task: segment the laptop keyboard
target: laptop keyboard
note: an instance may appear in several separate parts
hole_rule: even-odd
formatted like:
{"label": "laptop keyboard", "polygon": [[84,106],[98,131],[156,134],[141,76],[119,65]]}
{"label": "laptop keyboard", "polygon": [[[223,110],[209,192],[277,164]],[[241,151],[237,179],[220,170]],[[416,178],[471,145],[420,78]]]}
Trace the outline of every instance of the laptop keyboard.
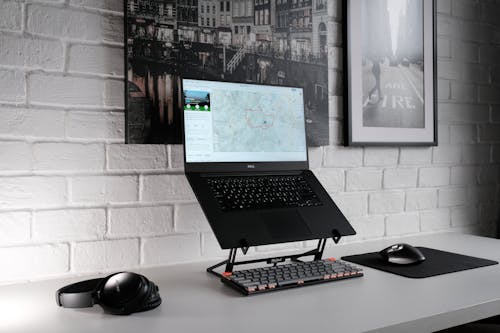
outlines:
{"label": "laptop keyboard", "polygon": [[254,209],[277,208],[322,206],[321,202],[310,186],[305,178],[301,176],[246,176],[242,177],[213,177],[206,179],[220,207],[224,211]]}
{"label": "laptop keyboard", "polygon": [[246,294],[251,294],[307,285],[363,276],[362,269],[348,263],[337,260],[334,257],[329,259],[306,262],[292,262],[287,264],[270,267],[260,268],[223,273],[223,277],[228,281],[236,285],[238,289]]}

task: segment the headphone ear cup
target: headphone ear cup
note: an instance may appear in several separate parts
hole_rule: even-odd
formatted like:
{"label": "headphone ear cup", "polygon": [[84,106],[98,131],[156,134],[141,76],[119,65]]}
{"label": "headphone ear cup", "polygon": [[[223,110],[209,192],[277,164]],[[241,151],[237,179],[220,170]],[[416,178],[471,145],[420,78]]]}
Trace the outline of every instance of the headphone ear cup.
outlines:
{"label": "headphone ear cup", "polygon": [[159,306],[162,302],[162,301],[161,297],[159,293],[159,289],[157,285],[151,281],[149,281],[149,288],[150,292],[146,300],[137,312],[141,312],[150,310],[155,308]]}
{"label": "headphone ear cup", "polygon": [[141,311],[142,306],[147,302],[151,290],[150,281],[145,277],[141,275],[132,273],[123,272],[121,273],[114,274],[104,279],[99,292],[99,303],[103,308],[106,311],[113,314],[126,315],[130,314],[134,312]]}

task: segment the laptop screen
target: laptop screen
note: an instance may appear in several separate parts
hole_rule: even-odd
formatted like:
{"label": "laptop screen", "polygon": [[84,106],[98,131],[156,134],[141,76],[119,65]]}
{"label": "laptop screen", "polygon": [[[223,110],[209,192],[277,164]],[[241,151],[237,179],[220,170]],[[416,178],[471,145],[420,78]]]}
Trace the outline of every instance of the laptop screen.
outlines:
{"label": "laptop screen", "polygon": [[284,87],[183,79],[185,150],[187,163],[228,162],[298,162],[307,161],[307,149],[305,127],[303,92],[302,88]]}

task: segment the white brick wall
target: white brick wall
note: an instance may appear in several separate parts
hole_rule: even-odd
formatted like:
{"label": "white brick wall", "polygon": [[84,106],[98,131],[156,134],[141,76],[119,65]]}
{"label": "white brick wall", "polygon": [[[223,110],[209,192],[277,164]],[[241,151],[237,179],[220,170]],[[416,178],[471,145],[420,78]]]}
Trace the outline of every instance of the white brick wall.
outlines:
{"label": "white brick wall", "polygon": [[45,109],[35,109],[13,108],[3,106],[0,115],[0,137],[5,138],[11,138],[24,140],[33,138],[40,139],[46,139],[50,138],[61,139],[65,138],[65,112]]}
{"label": "white brick wall", "polygon": [[28,279],[35,277],[43,277],[61,275],[69,272],[69,249],[67,244],[61,244],[35,245],[31,246],[15,247],[0,248],[0,263],[7,268],[2,270],[2,281],[5,282]]}
{"label": "white brick wall", "polygon": [[2,20],[0,20],[0,29],[5,29],[15,31],[21,29],[22,21],[22,5],[18,1],[12,0],[8,0],[0,2],[0,13],[2,13]]}
{"label": "white brick wall", "polygon": [[39,211],[34,213],[32,232],[32,237],[34,241],[39,242],[43,241],[48,242],[64,241],[69,239],[77,241],[84,240],[91,240],[98,239],[103,237],[106,229],[106,218],[104,209],[73,209],[71,210]]}
{"label": "white brick wall", "polygon": [[399,153],[399,148],[365,148],[364,163],[365,166],[376,166],[378,167],[395,165],[398,163]]}
{"label": "white brick wall", "polygon": [[[123,75],[123,49],[119,47],[114,47],[95,45],[90,45],[76,44],[69,47],[69,57],[68,70],[74,72],[114,75]],[[106,58],[106,62],[102,60]]]}
{"label": "white brick wall", "polygon": [[67,170],[71,171],[86,170],[103,170],[105,162],[105,152],[103,144],[85,144],[67,143],[53,142],[47,143],[43,142],[33,144],[33,168],[36,170]]}
{"label": "white brick wall", "polygon": [[92,111],[72,111],[67,114],[66,121],[66,135],[68,139],[79,139],[86,140],[93,139],[98,141],[109,140],[107,141],[115,140],[118,142],[123,142],[124,138],[124,115],[120,112],[110,112],[100,111],[96,112]]}
{"label": "white brick wall", "polygon": [[345,175],[345,171],[340,169],[330,169],[324,168],[322,169],[316,169],[315,174],[318,179],[324,187],[329,193],[333,193],[341,191],[344,191],[345,187],[344,183]]}
{"label": "white brick wall", "polygon": [[391,215],[386,218],[386,231],[388,236],[396,236],[415,233],[419,232],[420,226],[420,218],[418,213],[406,213],[402,214],[395,214]]}
{"label": "white brick wall", "polygon": [[382,185],[382,170],[373,170],[365,168],[361,169],[348,170],[346,173],[346,191],[359,191],[376,190],[381,189]]}
{"label": "white brick wall", "polygon": [[2,177],[0,184],[0,209],[33,208],[41,208],[62,206],[67,203],[67,191],[65,178],[61,177],[24,176],[22,177]]}
{"label": "white brick wall", "polygon": [[0,85],[2,88],[0,91],[0,102],[20,103],[25,101],[26,91],[25,87],[26,81],[24,73],[20,71],[16,70],[4,69],[0,69]]}
{"label": "white brick wall", "polygon": [[166,170],[167,166],[167,152],[165,146],[157,145],[112,145],[108,147],[107,157],[108,155],[108,166],[109,170]]}
{"label": "white brick wall", "polygon": [[4,65],[21,66],[47,69],[52,70],[61,69],[63,64],[63,46],[61,41],[56,41],[48,39],[36,39],[32,37],[23,37],[16,34],[5,34],[0,36],[0,44],[2,47],[0,50],[0,64]]}
{"label": "white brick wall", "polygon": [[404,211],[404,204],[405,192],[384,191],[386,192],[381,192],[371,193],[369,196],[369,213],[375,214],[398,213]]}
{"label": "white brick wall", "polygon": [[424,168],[420,169],[419,182],[419,187],[434,187],[445,186],[450,184],[450,168],[444,167],[432,167],[428,168]]}
{"label": "white brick wall", "polygon": [[417,184],[417,169],[413,168],[400,168],[396,169],[386,169],[384,172],[384,188],[388,189],[409,188],[415,188]]}
{"label": "white brick wall", "polygon": [[384,215],[372,215],[368,216],[349,219],[351,224],[358,234],[354,237],[361,240],[366,239],[380,238],[386,235],[385,220]]}
{"label": "white brick wall", "polygon": [[31,144],[24,142],[7,141],[3,142],[0,142],[0,156],[9,156],[9,158],[5,158],[0,160],[0,170],[3,171],[9,170],[26,171],[31,170],[32,166],[32,155]]}
{"label": "white brick wall", "polygon": [[[123,0],[12,1],[2,0],[0,6],[0,267],[10,267],[0,274],[0,283],[85,272],[111,271],[224,256],[183,174],[183,146],[144,146],[124,145]],[[438,84],[439,147],[381,147],[345,148],[340,146],[343,131],[342,64],[342,22],[340,0],[331,1],[330,78],[329,114],[330,146],[309,149],[310,166],[357,231],[357,235],[343,241],[357,241],[425,232],[457,231],[479,229],[490,233],[499,213],[500,118],[499,27],[497,14],[500,10],[499,2],[466,0],[460,1],[438,0]],[[309,242],[251,249],[260,252],[304,247]]]}
{"label": "white brick wall", "polygon": [[121,239],[119,240],[110,240],[100,241],[82,242],[76,243],[73,248],[73,254],[71,260],[71,270],[75,272],[87,272],[120,269],[124,267],[135,267],[139,265],[139,243],[138,239]]}
{"label": "white brick wall", "polygon": [[424,232],[436,231],[441,230],[445,230],[449,228],[451,223],[450,210],[446,209],[441,209],[439,210],[432,210],[421,212],[420,217],[421,230]]}
{"label": "white brick wall", "polygon": [[28,84],[28,88],[30,92],[30,96],[32,104],[37,104],[63,106],[69,104],[80,106],[104,106],[104,99],[105,81],[99,78],[78,77],[70,76],[65,76],[54,74],[33,73],[29,75]]}
{"label": "white brick wall", "polygon": [[335,193],[331,196],[335,202],[344,215],[349,219],[358,217],[362,217],[367,215],[368,209],[368,205],[367,194],[362,192],[357,193]]}
{"label": "white brick wall", "polygon": [[198,260],[201,254],[200,243],[200,234],[180,234],[178,235],[174,235],[163,237],[148,238],[144,240],[142,251],[143,256],[141,259],[141,263],[148,265],[154,265],[171,262],[179,262],[189,260]]}
{"label": "white brick wall", "polygon": [[175,232],[189,232],[210,231],[210,227],[206,218],[199,204],[180,204],[176,206],[175,211],[174,219],[175,223]]}
{"label": "white brick wall", "polygon": [[115,238],[141,236],[154,236],[167,234],[172,231],[173,227],[172,216],[172,207],[166,206],[158,206],[156,207],[142,207],[120,208],[112,208],[109,212],[109,236]]}
{"label": "white brick wall", "polygon": [[418,210],[431,209],[437,207],[437,190],[431,189],[425,189],[421,190],[415,190],[407,191],[406,196],[406,211]]}
{"label": "white brick wall", "polygon": [[134,202],[138,200],[138,177],[133,175],[124,175],[122,176],[86,176],[76,177],[71,180],[71,201],[75,203],[87,203],[102,204],[109,203]]}
{"label": "white brick wall", "polygon": [[166,201],[189,200],[194,200],[194,195],[184,175],[148,175],[143,177],[141,192],[141,200],[147,202]]}
{"label": "white brick wall", "polygon": [[0,213],[1,228],[2,232],[0,235],[0,241],[2,245],[20,244],[29,242],[30,236],[31,214],[27,212],[11,212],[7,213]]}
{"label": "white brick wall", "polygon": [[76,40],[122,42],[123,27],[119,16],[113,15],[107,15],[103,13],[91,12],[69,8],[54,6],[49,7],[42,4],[28,4],[26,9],[27,13],[26,31],[34,34]]}

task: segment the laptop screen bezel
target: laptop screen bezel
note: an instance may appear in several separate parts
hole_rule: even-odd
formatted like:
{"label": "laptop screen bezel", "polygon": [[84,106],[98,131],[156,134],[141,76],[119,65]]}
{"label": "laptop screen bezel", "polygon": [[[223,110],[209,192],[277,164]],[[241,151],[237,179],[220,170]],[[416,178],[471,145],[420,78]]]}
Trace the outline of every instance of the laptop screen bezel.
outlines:
{"label": "laptop screen bezel", "polygon": [[[184,112],[184,108],[183,106],[181,109],[181,117],[183,144],[184,168],[186,173],[193,172],[262,172],[283,171],[306,170],[309,168],[309,155],[307,141],[307,129],[305,115],[304,116],[304,132],[306,143],[306,161],[300,161],[266,162],[247,161],[245,162],[187,162],[186,156]],[[244,82],[235,82],[195,79],[184,77],[181,81],[182,101],[184,107],[184,87],[183,86],[184,80],[195,80],[209,82],[220,82],[253,85],[257,85]],[[297,86],[265,84],[261,86],[280,87],[301,89],[303,92],[303,87]]]}

